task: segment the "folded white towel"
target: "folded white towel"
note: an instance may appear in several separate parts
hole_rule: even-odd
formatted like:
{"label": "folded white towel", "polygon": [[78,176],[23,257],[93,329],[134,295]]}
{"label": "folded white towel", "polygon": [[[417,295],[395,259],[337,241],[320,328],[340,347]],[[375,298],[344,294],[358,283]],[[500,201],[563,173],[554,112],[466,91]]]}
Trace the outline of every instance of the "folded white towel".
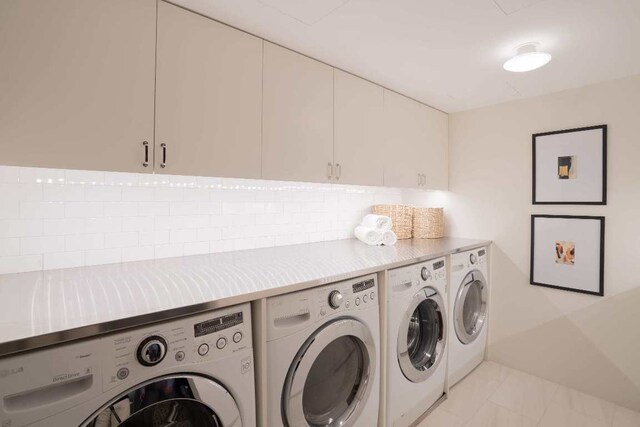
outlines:
{"label": "folded white towel", "polygon": [[360,225],[355,228],[354,234],[357,238],[363,242],[369,245],[379,245],[382,240],[382,235],[379,231]]}
{"label": "folded white towel", "polygon": [[382,237],[381,240],[383,245],[388,246],[394,246],[397,241],[397,237],[396,235],[393,231],[389,230],[382,233]]}
{"label": "folded white towel", "polygon": [[362,219],[361,225],[376,230],[383,232],[389,230],[391,230],[392,226],[392,221],[390,217],[381,215],[372,214],[368,214]]}

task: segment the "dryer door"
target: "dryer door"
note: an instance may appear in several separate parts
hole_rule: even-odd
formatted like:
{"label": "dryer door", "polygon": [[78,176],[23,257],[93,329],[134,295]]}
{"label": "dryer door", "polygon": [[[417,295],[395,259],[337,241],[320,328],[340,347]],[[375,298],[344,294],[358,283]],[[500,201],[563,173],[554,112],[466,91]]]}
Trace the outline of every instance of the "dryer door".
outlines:
{"label": "dryer door", "polygon": [[376,347],[372,336],[366,325],[352,318],[340,318],[324,325],[309,337],[298,352],[291,365],[283,388],[282,407],[284,424],[290,427],[307,426],[349,426],[353,424],[361,412],[371,392],[371,383],[375,373]]}
{"label": "dryer door", "polygon": [[486,281],[482,273],[477,270],[473,270],[466,275],[462,281],[456,296],[454,308],[454,319],[455,331],[458,338],[463,344],[468,344],[476,340],[483,328],[485,323],[487,310],[488,291]]}
{"label": "dryer door", "polygon": [[176,427],[238,427],[242,426],[239,408],[230,393],[218,383],[208,378],[195,375],[172,375],[157,378],[139,385],[121,394],[95,413],[80,427],[165,427],[169,426]]}
{"label": "dryer door", "polygon": [[429,378],[439,365],[444,353],[446,338],[446,317],[444,300],[435,288],[427,287],[422,289],[413,297],[403,318],[398,332],[397,349],[398,362],[403,373],[407,379],[413,382],[421,382]]}

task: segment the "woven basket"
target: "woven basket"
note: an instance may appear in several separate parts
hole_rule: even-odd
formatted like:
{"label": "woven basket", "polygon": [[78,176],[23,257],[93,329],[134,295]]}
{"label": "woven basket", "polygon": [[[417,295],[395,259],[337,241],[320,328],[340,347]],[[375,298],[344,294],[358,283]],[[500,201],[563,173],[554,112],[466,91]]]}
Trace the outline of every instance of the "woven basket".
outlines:
{"label": "woven basket", "polygon": [[413,213],[413,238],[430,239],[436,239],[444,237],[444,229],[443,208],[414,208]]}
{"label": "woven basket", "polygon": [[372,211],[374,214],[387,216],[391,218],[393,224],[392,228],[398,239],[410,239],[412,236],[412,225],[413,209],[411,206],[401,205],[374,205]]}

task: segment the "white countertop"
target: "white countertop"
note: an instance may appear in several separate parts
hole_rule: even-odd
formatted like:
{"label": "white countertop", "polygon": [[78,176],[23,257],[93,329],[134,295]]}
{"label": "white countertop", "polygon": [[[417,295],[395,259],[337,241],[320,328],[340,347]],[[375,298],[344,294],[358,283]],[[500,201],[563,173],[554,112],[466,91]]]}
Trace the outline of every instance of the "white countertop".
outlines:
{"label": "white countertop", "polygon": [[156,321],[254,300],[388,269],[488,244],[488,241],[454,238],[444,238],[435,240],[404,240],[391,247],[372,247],[353,239],[176,258],[17,274],[0,275],[0,356]]}

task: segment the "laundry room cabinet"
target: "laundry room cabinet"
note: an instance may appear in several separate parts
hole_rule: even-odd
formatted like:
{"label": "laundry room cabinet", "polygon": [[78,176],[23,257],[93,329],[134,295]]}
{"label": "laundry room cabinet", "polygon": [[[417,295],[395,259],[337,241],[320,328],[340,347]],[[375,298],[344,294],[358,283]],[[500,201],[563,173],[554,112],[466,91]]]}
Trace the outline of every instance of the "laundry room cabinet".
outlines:
{"label": "laundry room cabinet", "polygon": [[[0,137],[0,163],[6,165],[140,172],[151,172],[154,128],[154,91],[156,24],[156,0],[58,0],[54,1],[0,1]],[[144,166],[145,150],[151,162]]]}
{"label": "laundry room cabinet", "polygon": [[262,40],[258,38],[160,0],[158,4],[158,27],[156,85],[156,172],[173,174],[253,178],[261,178],[261,154]]}
{"label": "laundry room cabinet", "polygon": [[333,165],[333,68],[320,62],[265,41],[264,46],[263,85],[263,118],[262,177],[265,179],[316,182],[329,182],[335,172]]}
{"label": "laundry room cabinet", "polygon": [[347,184],[383,186],[384,152],[383,93],[383,88],[363,79],[340,70],[334,69],[334,151],[333,155],[335,172],[333,177],[336,182]]}
{"label": "laundry room cabinet", "polygon": [[384,185],[394,187],[409,187],[436,190],[447,190],[448,183],[448,118],[446,114],[389,90],[384,90],[385,153]]}

